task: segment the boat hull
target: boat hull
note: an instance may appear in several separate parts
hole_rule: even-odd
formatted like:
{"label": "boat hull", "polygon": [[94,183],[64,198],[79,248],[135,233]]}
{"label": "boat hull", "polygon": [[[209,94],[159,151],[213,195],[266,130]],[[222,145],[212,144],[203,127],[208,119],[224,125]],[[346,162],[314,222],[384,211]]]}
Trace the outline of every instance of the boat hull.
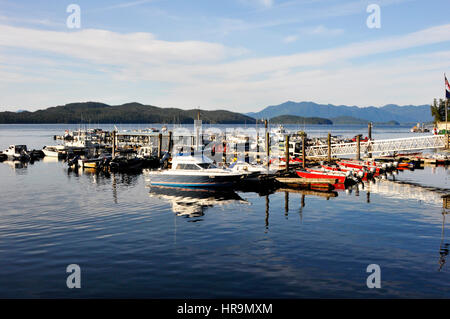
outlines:
{"label": "boat hull", "polygon": [[239,175],[233,175],[229,176],[223,175],[202,175],[198,176],[177,174],[161,174],[155,173],[150,176],[150,184],[153,185],[165,186],[180,187],[202,187],[206,188],[213,187],[227,187],[231,186],[239,180],[241,176]]}
{"label": "boat hull", "polygon": [[329,174],[325,172],[321,173],[317,172],[301,171],[300,170],[296,172],[298,176],[302,178],[319,179],[335,179],[340,183],[345,183],[347,179],[345,175]]}

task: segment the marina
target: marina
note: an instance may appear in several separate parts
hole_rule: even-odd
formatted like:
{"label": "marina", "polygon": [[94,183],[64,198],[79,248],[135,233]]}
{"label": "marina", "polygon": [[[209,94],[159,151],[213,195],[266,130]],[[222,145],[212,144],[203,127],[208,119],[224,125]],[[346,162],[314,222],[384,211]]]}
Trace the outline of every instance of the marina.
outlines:
{"label": "marina", "polygon": [[[247,155],[245,137],[237,148],[237,160],[234,146],[225,145],[226,156],[218,151],[211,157],[211,146],[196,154],[195,126],[185,127],[195,138],[185,138],[181,145],[173,144],[174,155],[168,156],[169,142],[158,143],[158,131],[154,143],[139,149],[120,141],[112,154],[114,146],[106,141],[88,150],[80,148],[63,156],[46,156],[39,160],[5,161],[0,164],[1,179],[11,187],[2,190],[2,202],[6,213],[1,216],[0,244],[2,285],[9,291],[0,289],[0,295],[65,297],[68,292],[57,284],[58,278],[54,273],[67,259],[76,260],[89,270],[86,279],[87,289],[74,293],[79,297],[124,296],[128,294],[111,287],[126,286],[130,297],[185,297],[184,284],[189,286],[190,297],[224,297],[232,295],[270,297],[310,296],[321,297],[340,297],[349,293],[361,297],[394,297],[398,295],[415,297],[448,296],[447,238],[445,234],[446,196],[449,191],[445,150],[404,152],[393,154],[373,154],[372,158],[332,158],[332,162],[307,157],[303,168],[302,152],[275,152],[279,145],[270,149],[272,160],[268,169],[264,139],[258,146],[260,153],[250,153],[257,148],[250,137]],[[212,188],[201,185],[160,185],[154,177],[177,169],[179,163],[201,165],[190,173],[187,166],[181,170],[190,177],[204,171],[208,178],[214,176],[208,170],[240,177],[237,182]],[[1,146],[6,150],[12,142],[38,150],[40,145],[49,145],[54,136],[66,129],[61,126],[31,126],[29,133],[20,126],[2,126]],[[377,292],[366,290],[361,270],[366,260],[382,262],[386,277],[385,290]],[[311,142],[328,139],[324,127],[312,126],[306,128]],[[365,127],[330,127],[330,131],[344,132],[344,139],[351,139]],[[381,128],[373,131],[374,138],[386,139],[391,129]],[[207,278],[219,278],[221,289],[212,291],[213,283]],[[13,194],[18,188],[25,201],[17,204]],[[102,281],[106,273],[116,272],[115,280]],[[39,281],[39,285],[28,286],[22,277]],[[424,288],[411,290],[411,277]],[[274,134],[271,143],[286,141]],[[286,126],[286,132],[297,132],[297,128]],[[341,291],[344,278],[348,282],[346,291]],[[187,270],[192,274],[188,279],[182,275]],[[74,249],[64,250],[69,241]],[[48,202],[58,202],[58,206],[49,206]],[[42,217],[47,221],[35,225]],[[207,262],[202,256],[209,251]],[[35,269],[43,274],[36,278]],[[309,173],[304,178],[298,172]],[[315,293],[312,287],[321,287]],[[205,141],[213,138],[204,135]]]}

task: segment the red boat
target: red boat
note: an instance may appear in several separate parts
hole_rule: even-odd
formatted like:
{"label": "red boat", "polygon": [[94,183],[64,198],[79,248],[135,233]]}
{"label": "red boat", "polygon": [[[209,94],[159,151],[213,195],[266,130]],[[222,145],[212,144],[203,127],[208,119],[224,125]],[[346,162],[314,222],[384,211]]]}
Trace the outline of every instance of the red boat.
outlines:
{"label": "red boat", "polygon": [[365,168],[372,171],[375,170],[375,174],[379,174],[382,169],[376,162],[372,162],[366,161],[368,162],[360,161],[346,160],[342,160],[337,162],[338,166],[343,166],[349,168],[353,168],[362,170]]}
{"label": "red boat", "polygon": [[297,175],[302,178],[317,179],[335,179],[340,183],[345,183],[347,180],[347,176],[342,174],[331,172],[321,172],[315,171],[301,170],[297,170]]}
{"label": "red boat", "polygon": [[330,171],[338,171],[346,173],[346,172],[351,171],[355,171],[356,175],[361,178],[364,179],[366,179],[372,177],[372,173],[366,169],[355,169],[343,166],[335,166],[325,165],[326,164],[322,165],[323,168]]}
{"label": "red boat", "polygon": [[[360,142],[367,142],[369,140],[367,136],[364,138],[363,139],[361,134],[360,136]],[[357,136],[356,136],[351,139],[353,140],[351,141],[356,142],[357,138]]]}

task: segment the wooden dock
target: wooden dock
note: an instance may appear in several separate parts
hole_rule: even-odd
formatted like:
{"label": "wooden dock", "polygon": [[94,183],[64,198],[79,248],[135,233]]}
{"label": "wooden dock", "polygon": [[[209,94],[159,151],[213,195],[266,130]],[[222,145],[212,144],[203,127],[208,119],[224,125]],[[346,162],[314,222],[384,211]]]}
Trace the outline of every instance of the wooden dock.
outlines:
{"label": "wooden dock", "polygon": [[290,187],[297,188],[321,188],[330,190],[335,189],[333,185],[338,183],[338,179],[309,179],[297,177],[276,177],[275,179],[277,182]]}

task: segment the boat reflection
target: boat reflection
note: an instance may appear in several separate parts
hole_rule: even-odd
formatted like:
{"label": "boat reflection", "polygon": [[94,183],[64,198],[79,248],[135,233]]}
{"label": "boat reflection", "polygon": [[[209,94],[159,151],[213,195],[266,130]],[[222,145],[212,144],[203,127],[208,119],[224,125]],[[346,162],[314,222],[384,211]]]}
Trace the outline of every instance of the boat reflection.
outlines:
{"label": "boat reflection", "polygon": [[234,203],[249,204],[246,200],[242,199],[238,194],[230,190],[220,190],[197,188],[185,188],[161,186],[151,186],[150,191],[150,196],[167,200],[171,203],[173,212],[178,216],[197,217],[203,216],[206,209],[210,207],[227,205]]}
{"label": "boat reflection", "polygon": [[7,160],[2,162],[4,163],[2,164],[8,165],[16,174],[21,175],[26,174],[27,172],[27,168],[29,163],[27,162],[20,161],[16,160]]}
{"label": "boat reflection", "polygon": [[439,269],[437,270],[441,271],[442,270],[445,263],[446,263],[446,259],[449,253],[449,251],[450,243],[446,242],[445,241],[445,236],[444,232],[445,226],[445,219],[448,212],[445,208],[442,213],[443,217],[441,235],[441,241],[439,249],[439,259],[438,263],[439,265]]}

